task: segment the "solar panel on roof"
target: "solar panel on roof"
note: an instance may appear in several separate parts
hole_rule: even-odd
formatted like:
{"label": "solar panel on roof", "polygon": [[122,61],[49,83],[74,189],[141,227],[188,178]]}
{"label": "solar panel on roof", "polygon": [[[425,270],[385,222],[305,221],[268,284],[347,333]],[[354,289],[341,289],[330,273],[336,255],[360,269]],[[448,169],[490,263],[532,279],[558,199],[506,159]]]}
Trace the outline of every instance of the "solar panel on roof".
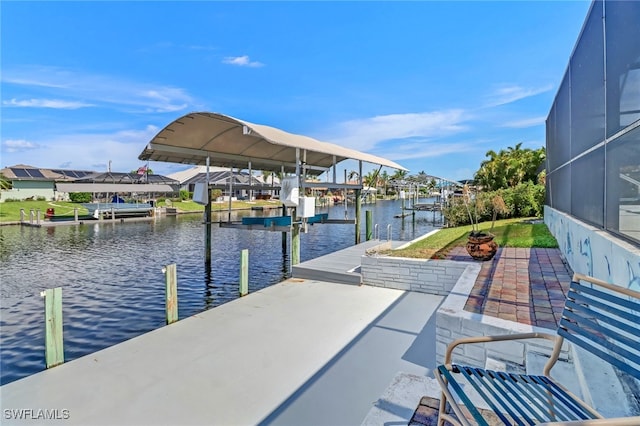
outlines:
{"label": "solar panel on roof", "polygon": [[17,176],[15,177],[22,177],[27,178],[31,176],[27,173],[26,169],[12,168],[11,167],[11,171]]}
{"label": "solar panel on roof", "polygon": [[44,175],[37,169],[28,169],[27,171],[31,177],[38,178],[44,178]]}
{"label": "solar panel on roof", "polygon": [[56,169],[52,169],[53,172],[56,173],[72,178],[81,178],[91,174],[92,172],[85,171],[69,170]]}

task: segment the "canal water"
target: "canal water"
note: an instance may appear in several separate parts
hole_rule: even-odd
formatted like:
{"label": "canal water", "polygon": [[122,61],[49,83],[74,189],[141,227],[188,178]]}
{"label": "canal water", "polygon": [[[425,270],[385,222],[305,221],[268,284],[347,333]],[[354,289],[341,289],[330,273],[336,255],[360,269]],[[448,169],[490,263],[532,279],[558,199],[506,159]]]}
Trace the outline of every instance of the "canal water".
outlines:
{"label": "canal water", "polygon": [[[177,263],[179,314],[181,319],[212,308],[236,298],[238,294],[240,251],[249,249],[249,291],[253,292],[286,279],[289,275],[289,257],[282,247],[281,232],[252,231],[212,226],[212,269],[206,272],[204,262],[204,227],[201,214],[162,218],[152,221],[117,223],[102,222],[39,228],[14,226],[0,226],[0,384],[6,384],[44,369],[44,302],[39,293],[47,288],[63,287],[64,347],[66,361],[86,355],[163,326],[165,322],[164,281],[163,266]],[[415,217],[395,218],[401,211],[400,201],[380,201],[363,206],[362,222],[368,209],[372,211],[374,224],[378,224],[380,239],[387,240],[387,225],[391,224],[391,239],[409,241],[440,226],[439,213],[420,211]],[[315,224],[301,235],[301,262],[354,245],[355,226],[342,224]],[[331,219],[345,219],[345,209],[342,205],[316,209],[328,213]],[[247,215],[262,215],[262,211],[232,211],[232,221]],[[214,221],[228,219],[227,211],[219,217],[214,214]],[[353,206],[346,209],[347,217],[354,219]],[[362,223],[361,237],[364,242],[366,232]]]}

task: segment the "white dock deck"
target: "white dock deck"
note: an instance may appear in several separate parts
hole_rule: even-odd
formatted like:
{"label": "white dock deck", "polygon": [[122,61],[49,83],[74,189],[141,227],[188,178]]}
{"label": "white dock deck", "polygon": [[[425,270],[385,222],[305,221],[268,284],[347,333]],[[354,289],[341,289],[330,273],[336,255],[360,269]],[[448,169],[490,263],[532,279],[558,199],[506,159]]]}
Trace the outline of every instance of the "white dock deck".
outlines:
{"label": "white dock deck", "polygon": [[[293,278],[242,298],[106,349],[1,387],[2,424],[112,425],[179,424],[251,425],[256,424],[324,425],[359,425],[399,371],[425,376],[435,365],[435,311],[443,297],[397,290],[297,278]],[[68,410],[68,419],[44,421],[42,417],[33,421],[15,420],[20,408],[24,415],[34,417],[42,410]],[[406,412],[413,412],[420,396]]]}
{"label": "white dock deck", "polygon": [[[349,284],[361,284],[361,274],[359,273],[360,257],[369,249],[387,241],[371,240],[351,247],[292,266],[292,277]],[[403,242],[391,241],[391,246],[396,247],[404,243]]]}

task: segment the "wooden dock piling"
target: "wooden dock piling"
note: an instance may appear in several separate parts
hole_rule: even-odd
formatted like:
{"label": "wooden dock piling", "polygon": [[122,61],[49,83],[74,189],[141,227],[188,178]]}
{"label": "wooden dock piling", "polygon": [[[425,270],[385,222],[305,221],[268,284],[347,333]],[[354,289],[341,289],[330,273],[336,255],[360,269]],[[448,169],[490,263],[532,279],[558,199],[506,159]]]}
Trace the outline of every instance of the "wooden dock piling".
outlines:
{"label": "wooden dock piling", "polygon": [[170,324],[178,320],[178,305],[177,282],[177,271],[176,264],[170,264],[165,267],[163,271],[165,273],[166,295],[166,323]]}
{"label": "wooden dock piling", "polygon": [[41,292],[41,296],[45,298],[45,356],[46,368],[50,368],[58,365],[64,363],[63,332],[62,301],[62,287],[52,288]]}
{"label": "wooden dock piling", "polygon": [[241,251],[240,266],[240,284],[239,293],[241,297],[248,294],[248,280],[249,258],[249,254],[248,249],[244,249]]}

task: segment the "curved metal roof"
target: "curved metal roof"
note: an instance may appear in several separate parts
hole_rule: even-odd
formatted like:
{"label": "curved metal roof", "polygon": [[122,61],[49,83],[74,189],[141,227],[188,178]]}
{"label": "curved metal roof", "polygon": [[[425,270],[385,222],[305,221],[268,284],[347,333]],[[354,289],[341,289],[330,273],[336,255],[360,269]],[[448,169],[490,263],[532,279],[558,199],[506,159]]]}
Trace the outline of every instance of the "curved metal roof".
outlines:
{"label": "curved metal roof", "polygon": [[296,149],[300,150],[300,161],[306,165],[308,174],[319,174],[343,160],[352,159],[401,170],[407,170],[393,161],[311,138],[306,136],[289,133],[273,127],[255,124],[218,113],[196,112],[180,117],[168,125],[152,139],[139,156],[139,160],[146,160],[188,164],[204,165],[209,155],[211,166],[247,168],[250,161],[253,169],[279,172],[283,166],[286,172],[294,172],[296,164]]}

